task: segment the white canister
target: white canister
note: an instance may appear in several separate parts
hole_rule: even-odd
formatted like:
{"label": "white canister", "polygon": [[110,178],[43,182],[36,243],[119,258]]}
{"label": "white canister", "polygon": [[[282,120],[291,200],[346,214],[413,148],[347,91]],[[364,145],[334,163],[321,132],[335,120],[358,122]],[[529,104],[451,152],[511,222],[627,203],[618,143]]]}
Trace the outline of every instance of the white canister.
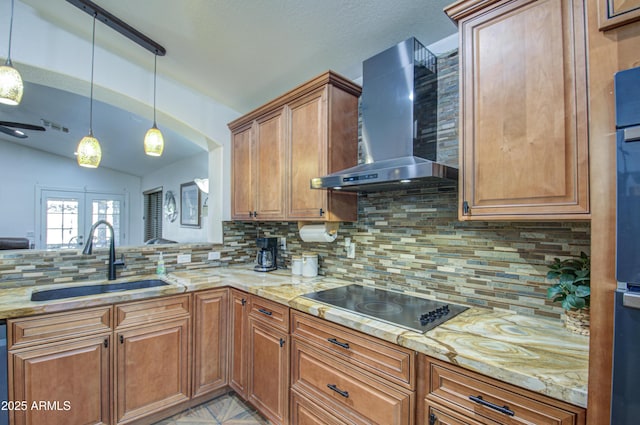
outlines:
{"label": "white canister", "polygon": [[304,252],[302,255],[302,275],[305,277],[313,277],[317,276],[318,272],[318,256],[316,253],[308,252]]}
{"label": "white canister", "polygon": [[302,275],[303,269],[303,260],[302,256],[298,255],[294,255],[292,256],[291,267],[292,275]]}

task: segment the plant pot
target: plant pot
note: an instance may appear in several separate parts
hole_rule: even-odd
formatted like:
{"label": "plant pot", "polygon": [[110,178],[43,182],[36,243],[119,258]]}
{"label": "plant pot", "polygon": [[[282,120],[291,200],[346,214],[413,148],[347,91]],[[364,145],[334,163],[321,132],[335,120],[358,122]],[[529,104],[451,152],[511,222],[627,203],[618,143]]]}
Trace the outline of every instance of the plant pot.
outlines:
{"label": "plant pot", "polygon": [[589,327],[590,323],[590,312],[589,308],[578,310],[565,310],[565,327],[571,331],[579,334],[588,336],[590,335],[590,331]]}

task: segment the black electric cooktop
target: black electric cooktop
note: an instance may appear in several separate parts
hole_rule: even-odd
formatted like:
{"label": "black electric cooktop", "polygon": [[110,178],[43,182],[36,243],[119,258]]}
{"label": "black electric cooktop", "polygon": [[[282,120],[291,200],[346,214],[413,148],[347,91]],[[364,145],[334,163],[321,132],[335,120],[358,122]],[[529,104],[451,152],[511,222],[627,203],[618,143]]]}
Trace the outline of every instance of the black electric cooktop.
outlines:
{"label": "black electric cooktop", "polygon": [[304,297],[322,302],[336,307],[355,312],[379,320],[422,333],[432,329],[466,310],[464,306],[426,299],[388,291],[353,284],[341,287],[305,294]]}

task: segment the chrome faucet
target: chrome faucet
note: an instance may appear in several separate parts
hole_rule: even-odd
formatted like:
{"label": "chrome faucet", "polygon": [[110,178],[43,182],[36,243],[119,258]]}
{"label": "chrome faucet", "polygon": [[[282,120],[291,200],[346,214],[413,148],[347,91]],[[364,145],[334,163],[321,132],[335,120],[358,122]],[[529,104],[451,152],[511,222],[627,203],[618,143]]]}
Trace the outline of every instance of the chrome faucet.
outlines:
{"label": "chrome faucet", "polygon": [[89,235],[82,252],[85,255],[90,255],[92,252],[92,244],[94,232],[97,227],[102,224],[106,225],[109,228],[111,235],[109,251],[108,272],[108,280],[116,280],[116,266],[125,266],[124,255],[122,256],[120,260],[115,261],[115,239],[114,230],[111,224],[105,220],[100,220],[93,224],[90,230]]}

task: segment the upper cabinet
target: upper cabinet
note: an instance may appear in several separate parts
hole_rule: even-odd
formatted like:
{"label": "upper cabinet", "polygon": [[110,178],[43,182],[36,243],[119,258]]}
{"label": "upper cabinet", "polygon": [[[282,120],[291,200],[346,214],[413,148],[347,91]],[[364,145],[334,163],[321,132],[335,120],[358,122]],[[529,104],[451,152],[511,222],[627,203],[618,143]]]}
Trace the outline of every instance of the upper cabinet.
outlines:
{"label": "upper cabinet", "polygon": [[459,23],[460,43],[460,197],[459,216],[460,220],[589,219],[588,143],[584,4],[582,0],[461,0],[445,9],[446,13]]}
{"label": "upper cabinet", "polygon": [[257,220],[261,221],[278,220],[357,221],[357,194],[310,189],[311,178],[331,173],[357,164],[358,124],[358,98],[362,89],[357,85],[333,72],[329,71],[321,75],[229,124],[232,136],[232,219],[237,220]]}

